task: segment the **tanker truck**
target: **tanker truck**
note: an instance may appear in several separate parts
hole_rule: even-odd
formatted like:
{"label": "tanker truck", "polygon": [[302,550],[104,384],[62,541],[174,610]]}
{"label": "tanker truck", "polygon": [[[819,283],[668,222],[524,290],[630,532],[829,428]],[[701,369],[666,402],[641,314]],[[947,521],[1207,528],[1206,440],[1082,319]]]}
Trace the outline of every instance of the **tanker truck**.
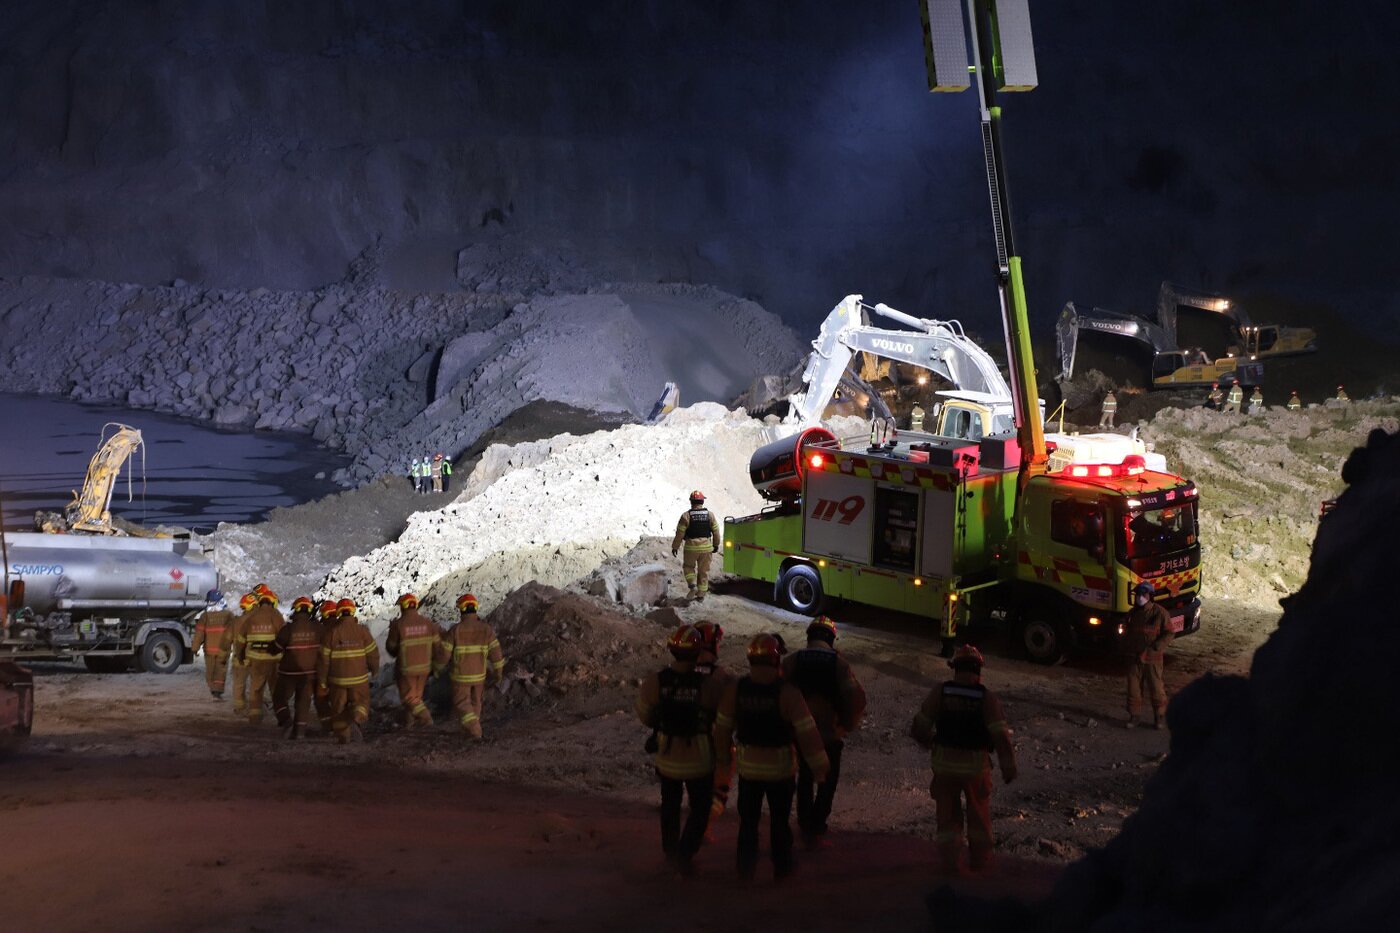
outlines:
{"label": "tanker truck", "polygon": [[0,661],[81,660],[94,672],[114,672],[133,667],[150,673],[169,673],[192,660],[192,642],[195,618],[205,605],[205,594],[220,584],[211,554],[188,537],[149,538],[0,532],[5,564],[5,607],[0,635]]}

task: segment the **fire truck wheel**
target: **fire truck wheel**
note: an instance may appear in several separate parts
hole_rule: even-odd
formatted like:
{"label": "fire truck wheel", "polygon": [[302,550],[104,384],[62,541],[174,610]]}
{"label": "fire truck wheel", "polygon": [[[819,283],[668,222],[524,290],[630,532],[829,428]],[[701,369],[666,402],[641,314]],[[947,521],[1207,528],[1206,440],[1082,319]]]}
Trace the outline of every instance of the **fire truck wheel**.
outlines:
{"label": "fire truck wheel", "polygon": [[165,674],[172,673],[178,668],[182,660],[183,650],[179,640],[170,632],[156,632],[150,636],[142,647],[140,655],[140,669],[145,672]]}
{"label": "fire truck wheel", "polygon": [[1029,659],[1037,663],[1048,665],[1058,664],[1063,658],[1067,644],[1066,633],[1061,625],[1047,618],[1036,616],[1032,616],[1023,622],[1020,629],[1021,643]]}
{"label": "fire truck wheel", "polygon": [[816,615],[820,610],[823,599],[823,592],[819,576],[813,568],[804,564],[795,564],[784,571],[779,580],[778,591],[780,602],[791,611],[807,615]]}

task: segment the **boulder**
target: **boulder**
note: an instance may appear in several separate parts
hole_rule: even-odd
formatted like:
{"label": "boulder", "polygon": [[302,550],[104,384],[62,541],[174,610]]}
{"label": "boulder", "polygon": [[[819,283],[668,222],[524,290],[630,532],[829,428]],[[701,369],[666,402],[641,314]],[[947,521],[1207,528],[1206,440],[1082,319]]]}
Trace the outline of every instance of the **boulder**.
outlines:
{"label": "boulder", "polygon": [[641,565],[629,571],[620,582],[618,590],[618,601],[632,608],[641,608],[660,604],[666,597],[669,585],[669,572],[667,567],[658,563],[650,563]]}

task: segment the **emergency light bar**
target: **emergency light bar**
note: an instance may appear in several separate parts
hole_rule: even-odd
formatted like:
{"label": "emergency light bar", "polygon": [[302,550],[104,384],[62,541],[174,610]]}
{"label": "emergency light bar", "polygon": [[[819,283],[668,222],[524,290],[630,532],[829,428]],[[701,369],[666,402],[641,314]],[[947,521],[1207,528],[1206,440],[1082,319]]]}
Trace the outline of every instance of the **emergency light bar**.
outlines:
{"label": "emergency light bar", "polygon": [[1123,461],[1118,464],[1072,464],[1063,472],[1071,478],[1109,478],[1141,475],[1146,472],[1145,460],[1140,454],[1131,454],[1124,457]]}

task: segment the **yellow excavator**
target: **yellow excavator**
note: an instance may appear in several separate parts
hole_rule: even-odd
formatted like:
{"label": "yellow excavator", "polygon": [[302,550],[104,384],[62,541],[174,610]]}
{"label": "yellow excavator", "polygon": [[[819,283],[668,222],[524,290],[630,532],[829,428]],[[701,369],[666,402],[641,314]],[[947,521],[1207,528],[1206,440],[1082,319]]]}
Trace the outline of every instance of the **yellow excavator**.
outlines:
{"label": "yellow excavator", "polygon": [[81,492],[74,492],[74,500],[64,508],[63,513],[41,512],[37,517],[40,530],[47,533],[62,534],[72,533],[140,537],[169,537],[111,517],[110,504],[116,482],[132,455],[144,445],[141,431],[124,424],[108,422],[101,431],[102,442],[90,461]]}

